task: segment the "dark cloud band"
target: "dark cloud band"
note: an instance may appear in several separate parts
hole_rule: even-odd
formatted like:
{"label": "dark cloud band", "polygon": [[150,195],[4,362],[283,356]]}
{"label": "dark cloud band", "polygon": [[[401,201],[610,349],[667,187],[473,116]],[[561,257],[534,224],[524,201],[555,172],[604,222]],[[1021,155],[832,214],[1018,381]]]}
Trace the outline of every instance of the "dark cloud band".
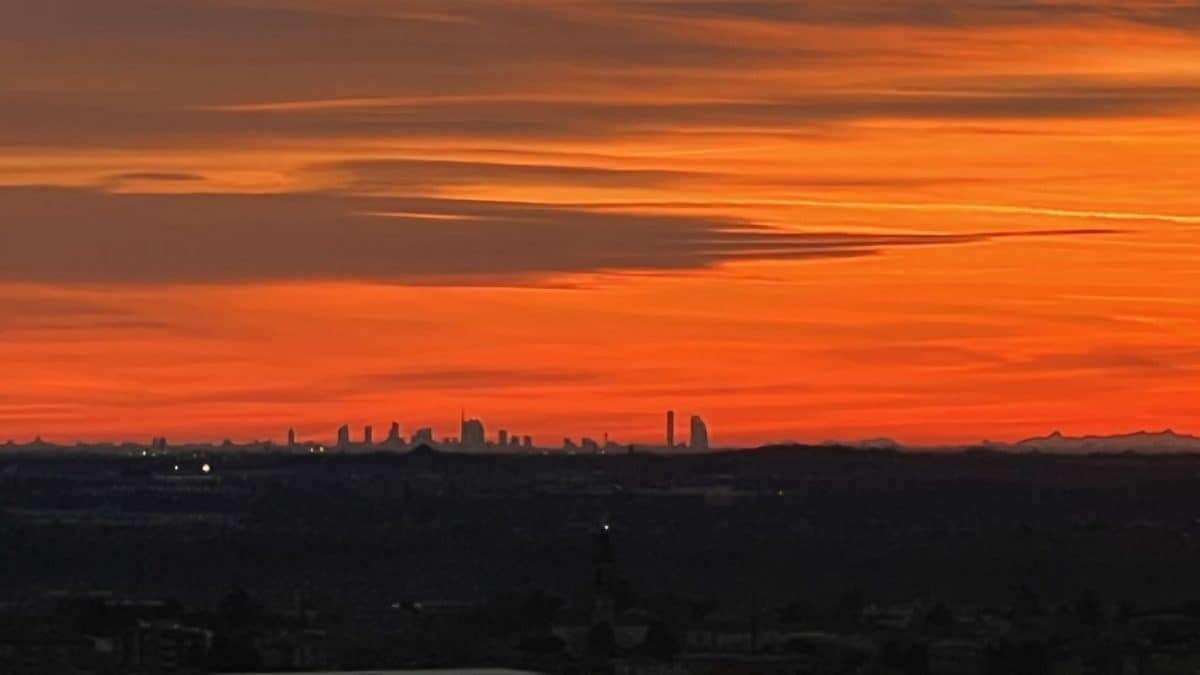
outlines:
{"label": "dark cloud band", "polygon": [[[927,235],[785,232],[725,218],[594,211],[580,208],[428,198],[390,198],[321,193],[255,195],[203,194],[169,195],[117,194],[77,189],[27,187],[0,189],[0,280],[14,281],[133,283],[207,283],[293,279],[352,279],[391,282],[453,282],[454,278],[543,279],[567,273],[603,270],[662,270],[699,268],[739,259],[813,259],[868,255],[893,247],[974,243],[1000,236],[1037,236],[1038,232]],[[1104,233],[1108,230],[1058,230],[1045,233],[1052,236]]]}

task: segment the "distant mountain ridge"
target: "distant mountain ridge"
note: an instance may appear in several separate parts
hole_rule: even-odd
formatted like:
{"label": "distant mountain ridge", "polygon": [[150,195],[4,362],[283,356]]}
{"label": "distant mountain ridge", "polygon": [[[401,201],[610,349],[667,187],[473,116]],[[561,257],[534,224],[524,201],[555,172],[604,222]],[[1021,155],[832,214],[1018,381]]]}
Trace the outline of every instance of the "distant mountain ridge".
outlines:
{"label": "distant mountain ridge", "polygon": [[1048,436],[1025,439],[1012,445],[1014,449],[1069,453],[1092,452],[1200,452],[1200,437],[1176,433],[1172,430],[1168,429],[1160,432],[1137,431],[1133,433],[1104,436],[1096,436],[1068,437],[1056,431]]}
{"label": "distant mountain ridge", "polygon": [[852,441],[844,441],[830,440],[824,441],[821,445],[825,447],[848,447],[867,450],[889,450],[898,451],[903,449],[904,447],[901,443],[893,439],[885,437]]}

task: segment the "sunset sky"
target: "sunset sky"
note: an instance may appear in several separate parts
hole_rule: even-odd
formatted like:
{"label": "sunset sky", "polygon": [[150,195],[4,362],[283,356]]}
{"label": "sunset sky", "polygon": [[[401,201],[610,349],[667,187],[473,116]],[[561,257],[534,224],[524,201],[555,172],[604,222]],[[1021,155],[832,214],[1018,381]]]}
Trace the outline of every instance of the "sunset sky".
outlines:
{"label": "sunset sky", "polygon": [[663,410],[704,415],[717,445],[885,437],[925,444],[1168,428],[1200,430],[1200,3],[1177,1],[945,0],[102,0],[0,0],[0,440],[282,439],[290,425],[304,438],[330,439],[339,423],[436,427],[439,436],[455,433],[460,410],[552,446],[568,435],[660,442]]}

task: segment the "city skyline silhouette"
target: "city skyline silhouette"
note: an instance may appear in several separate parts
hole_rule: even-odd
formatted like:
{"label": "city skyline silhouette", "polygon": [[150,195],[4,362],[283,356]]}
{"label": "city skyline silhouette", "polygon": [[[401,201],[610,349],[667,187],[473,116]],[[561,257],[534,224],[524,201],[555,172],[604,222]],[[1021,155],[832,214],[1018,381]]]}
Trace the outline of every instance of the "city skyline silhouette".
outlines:
{"label": "city skyline silhouette", "polygon": [[0,331],[5,379],[0,388],[0,437],[117,440],[154,435],[188,439],[265,438],[293,425],[308,431],[403,419],[452,430],[461,404],[541,440],[588,434],[648,442],[659,437],[663,409],[704,411],[725,446],[888,438],[918,446],[1020,441],[1059,430],[1074,437],[1197,427],[1200,372],[1196,209],[1191,171],[1199,137],[1191,10],[1172,2],[867,2],[508,0],[469,2],[353,0],[14,1],[0,4],[6,90],[0,97]]}

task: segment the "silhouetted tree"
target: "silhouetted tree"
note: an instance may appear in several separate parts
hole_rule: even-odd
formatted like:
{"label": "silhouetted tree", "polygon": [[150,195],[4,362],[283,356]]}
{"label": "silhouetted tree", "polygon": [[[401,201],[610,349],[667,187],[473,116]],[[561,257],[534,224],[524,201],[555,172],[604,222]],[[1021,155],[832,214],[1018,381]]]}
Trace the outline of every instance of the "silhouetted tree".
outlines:
{"label": "silhouetted tree", "polygon": [[254,646],[253,639],[248,633],[234,634],[226,632],[217,632],[214,636],[211,650],[209,654],[209,669],[217,672],[240,671],[253,671],[259,669],[261,665],[258,653]]}
{"label": "silhouetted tree", "polygon": [[540,655],[559,654],[565,652],[565,644],[561,639],[554,635],[547,633],[523,638],[518,644],[518,649],[524,652]]}
{"label": "silhouetted tree", "polygon": [[929,658],[927,648],[918,644],[905,644],[894,641],[889,641],[883,645],[880,657],[884,666],[907,675],[927,675],[929,671]]}
{"label": "silhouetted tree", "polygon": [[556,615],[563,607],[564,601],[560,598],[548,594],[544,591],[539,589],[529,596],[522,605],[522,620],[526,626],[535,628],[547,626],[551,623]]}
{"label": "silhouetted tree", "polygon": [[613,627],[606,621],[595,625],[588,632],[588,656],[599,659],[608,659],[615,655],[617,646]]}
{"label": "silhouetted tree", "polygon": [[948,606],[943,602],[937,602],[929,612],[926,618],[927,623],[934,628],[943,629],[947,629],[953,626],[954,622],[954,617],[952,612]]}
{"label": "silhouetted tree", "polygon": [[866,604],[860,592],[856,590],[851,590],[842,597],[837,603],[834,609],[835,615],[839,621],[846,625],[857,625],[861,619],[863,610]]}
{"label": "silhouetted tree", "polygon": [[245,589],[239,588],[232,591],[223,598],[220,604],[218,612],[218,620],[220,624],[216,627],[235,630],[252,626],[260,617],[262,610]]}
{"label": "silhouetted tree", "polygon": [[254,645],[253,628],[262,617],[262,609],[244,589],[239,588],[231,592],[222,599],[214,620],[214,636],[209,658],[209,668],[216,671],[255,670],[261,666],[257,650]]}
{"label": "silhouetted tree", "polygon": [[1075,606],[1076,613],[1079,620],[1082,624],[1092,627],[1098,626],[1103,618],[1103,610],[1096,593],[1093,590],[1089,589],[1083,592],[1077,600]]}
{"label": "silhouetted tree", "polygon": [[989,647],[986,656],[986,665],[985,672],[989,675],[1045,675],[1050,672],[1049,650],[1045,644],[1037,642],[1011,643],[1007,641]]}
{"label": "silhouetted tree", "polygon": [[679,651],[680,647],[679,640],[664,622],[659,619],[650,624],[639,650],[643,655],[662,660],[671,660]]}
{"label": "silhouetted tree", "polygon": [[1012,614],[1014,619],[1019,620],[1042,614],[1042,608],[1040,599],[1034,591],[1027,585],[1023,584],[1017,588],[1016,593],[1013,603]]}

